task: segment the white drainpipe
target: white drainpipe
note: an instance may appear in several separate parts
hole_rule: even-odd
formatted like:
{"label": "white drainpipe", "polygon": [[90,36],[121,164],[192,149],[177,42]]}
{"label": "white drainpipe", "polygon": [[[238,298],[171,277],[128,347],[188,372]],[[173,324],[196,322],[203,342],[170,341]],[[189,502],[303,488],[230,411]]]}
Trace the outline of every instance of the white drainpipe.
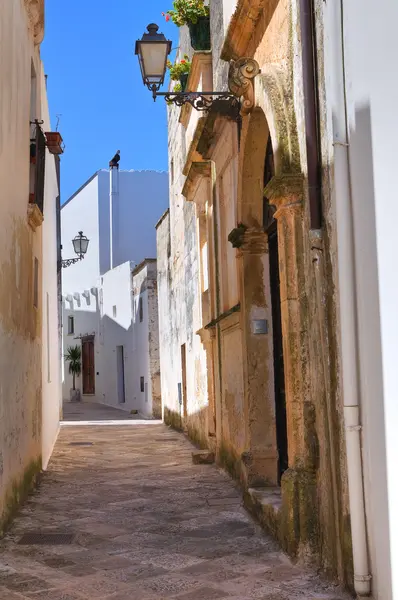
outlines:
{"label": "white drainpipe", "polygon": [[334,55],[335,94],[333,106],[335,197],[337,228],[339,289],[341,334],[341,348],[342,360],[345,433],[350,508],[355,590],[359,597],[369,596],[371,591],[371,576],[369,570],[361,445],[361,431],[359,403],[359,378],[358,357],[356,282],[354,243],[353,212],[351,193],[349,161],[349,142],[345,78],[343,0],[335,3],[334,26],[331,33]]}

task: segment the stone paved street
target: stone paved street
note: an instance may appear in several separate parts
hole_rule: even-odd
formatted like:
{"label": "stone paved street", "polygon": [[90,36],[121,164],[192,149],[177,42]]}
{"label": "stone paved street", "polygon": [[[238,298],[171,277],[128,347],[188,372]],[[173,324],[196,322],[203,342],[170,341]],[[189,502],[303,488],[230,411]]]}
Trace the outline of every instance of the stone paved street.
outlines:
{"label": "stone paved street", "polygon": [[[336,588],[330,587],[313,573],[295,567],[270,538],[261,531],[241,506],[241,496],[227,475],[212,465],[193,465],[191,459],[192,447],[184,437],[159,424],[146,425],[137,422],[119,426],[63,426],[48,472],[44,476],[40,489],[33,494],[0,546],[0,600],[112,600],[159,600],[167,598],[186,600],[217,600],[222,598],[265,600],[303,599],[308,600],[342,600],[347,597]],[[74,534],[70,545],[20,545],[21,535],[32,532]]]}
{"label": "stone paved street", "polygon": [[85,400],[77,403],[67,402],[63,402],[63,419],[66,421],[84,421],[93,422],[115,420],[113,421],[128,420],[142,420],[142,417],[138,414],[131,414],[127,411],[117,408],[104,405],[97,402],[89,402]]}

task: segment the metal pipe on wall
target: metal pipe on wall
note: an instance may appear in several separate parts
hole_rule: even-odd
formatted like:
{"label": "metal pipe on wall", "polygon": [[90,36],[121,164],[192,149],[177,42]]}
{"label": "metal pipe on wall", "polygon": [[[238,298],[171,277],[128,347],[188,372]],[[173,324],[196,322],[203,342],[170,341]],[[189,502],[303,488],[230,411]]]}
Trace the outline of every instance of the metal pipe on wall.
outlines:
{"label": "metal pipe on wall", "polygon": [[310,229],[320,229],[322,224],[321,172],[320,130],[319,121],[318,83],[316,53],[316,43],[313,0],[300,0],[300,18],[301,40],[303,85],[305,117],[307,163],[308,195],[309,199]]}
{"label": "metal pipe on wall", "polygon": [[334,175],[337,231],[340,314],[343,398],[346,439],[346,451],[354,570],[354,585],[358,597],[369,596],[371,591],[371,579],[368,554],[361,444],[360,401],[357,323],[356,317],[357,309],[357,298],[354,243],[354,226],[350,174],[349,137],[347,110],[344,38],[343,0],[334,4],[335,16],[335,29],[331,35],[334,45],[334,69],[336,96],[334,100],[333,123],[334,147]]}

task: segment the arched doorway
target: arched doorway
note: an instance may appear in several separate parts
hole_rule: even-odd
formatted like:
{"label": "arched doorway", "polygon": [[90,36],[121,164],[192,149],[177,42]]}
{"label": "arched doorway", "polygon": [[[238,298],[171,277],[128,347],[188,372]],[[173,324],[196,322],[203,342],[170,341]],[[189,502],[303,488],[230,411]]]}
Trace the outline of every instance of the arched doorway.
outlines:
{"label": "arched doorway", "polygon": [[[282,327],[281,312],[280,284],[279,269],[278,242],[277,223],[274,217],[275,209],[269,202],[268,198],[264,195],[263,202],[263,226],[268,238],[269,264],[269,280],[271,300],[272,316],[274,383],[275,405],[276,434],[278,453],[278,477],[279,483],[283,474],[288,468],[288,452],[286,406]],[[271,136],[268,135],[264,165],[264,189],[275,175],[273,151]]]}
{"label": "arched doorway", "polygon": [[282,475],[288,467],[287,436],[287,425],[281,308],[281,296],[279,286],[278,234],[274,208],[264,196],[264,190],[271,180],[276,180],[275,171],[278,167],[278,153],[274,156],[269,126],[264,111],[256,106],[245,125],[242,136],[240,176],[240,190],[238,202],[239,219],[246,229],[240,249],[242,281],[242,290],[243,334],[245,370],[245,390],[248,414],[247,433],[247,443],[250,460],[248,471],[250,481],[262,481],[266,484],[280,484]]}

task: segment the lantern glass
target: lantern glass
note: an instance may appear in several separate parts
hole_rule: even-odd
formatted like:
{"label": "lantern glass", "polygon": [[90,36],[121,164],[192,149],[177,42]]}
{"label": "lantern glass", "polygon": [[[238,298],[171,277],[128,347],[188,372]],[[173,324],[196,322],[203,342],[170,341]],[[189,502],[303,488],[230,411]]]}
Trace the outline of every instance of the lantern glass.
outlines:
{"label": "lantern glass", "polygon": [[167,64],[167,58],[171,51],[171,41],[168,41],[163,34],[158,33],[158,26],[154,23],[147,26],[148,32],[143,35],[142,39],[136,42],[136,48],[135,52],[138,57],[144,84],[150,88],[154,85],[158,88],[163,84],[165,76]]}
{"label": "lantern glass", "polygon": [[75,237],[72,241],[75,253],[78,255],[85,255],[87,251],[89,242],[88,237],[84,236],[82,232],[79,232],[79,235]]}

